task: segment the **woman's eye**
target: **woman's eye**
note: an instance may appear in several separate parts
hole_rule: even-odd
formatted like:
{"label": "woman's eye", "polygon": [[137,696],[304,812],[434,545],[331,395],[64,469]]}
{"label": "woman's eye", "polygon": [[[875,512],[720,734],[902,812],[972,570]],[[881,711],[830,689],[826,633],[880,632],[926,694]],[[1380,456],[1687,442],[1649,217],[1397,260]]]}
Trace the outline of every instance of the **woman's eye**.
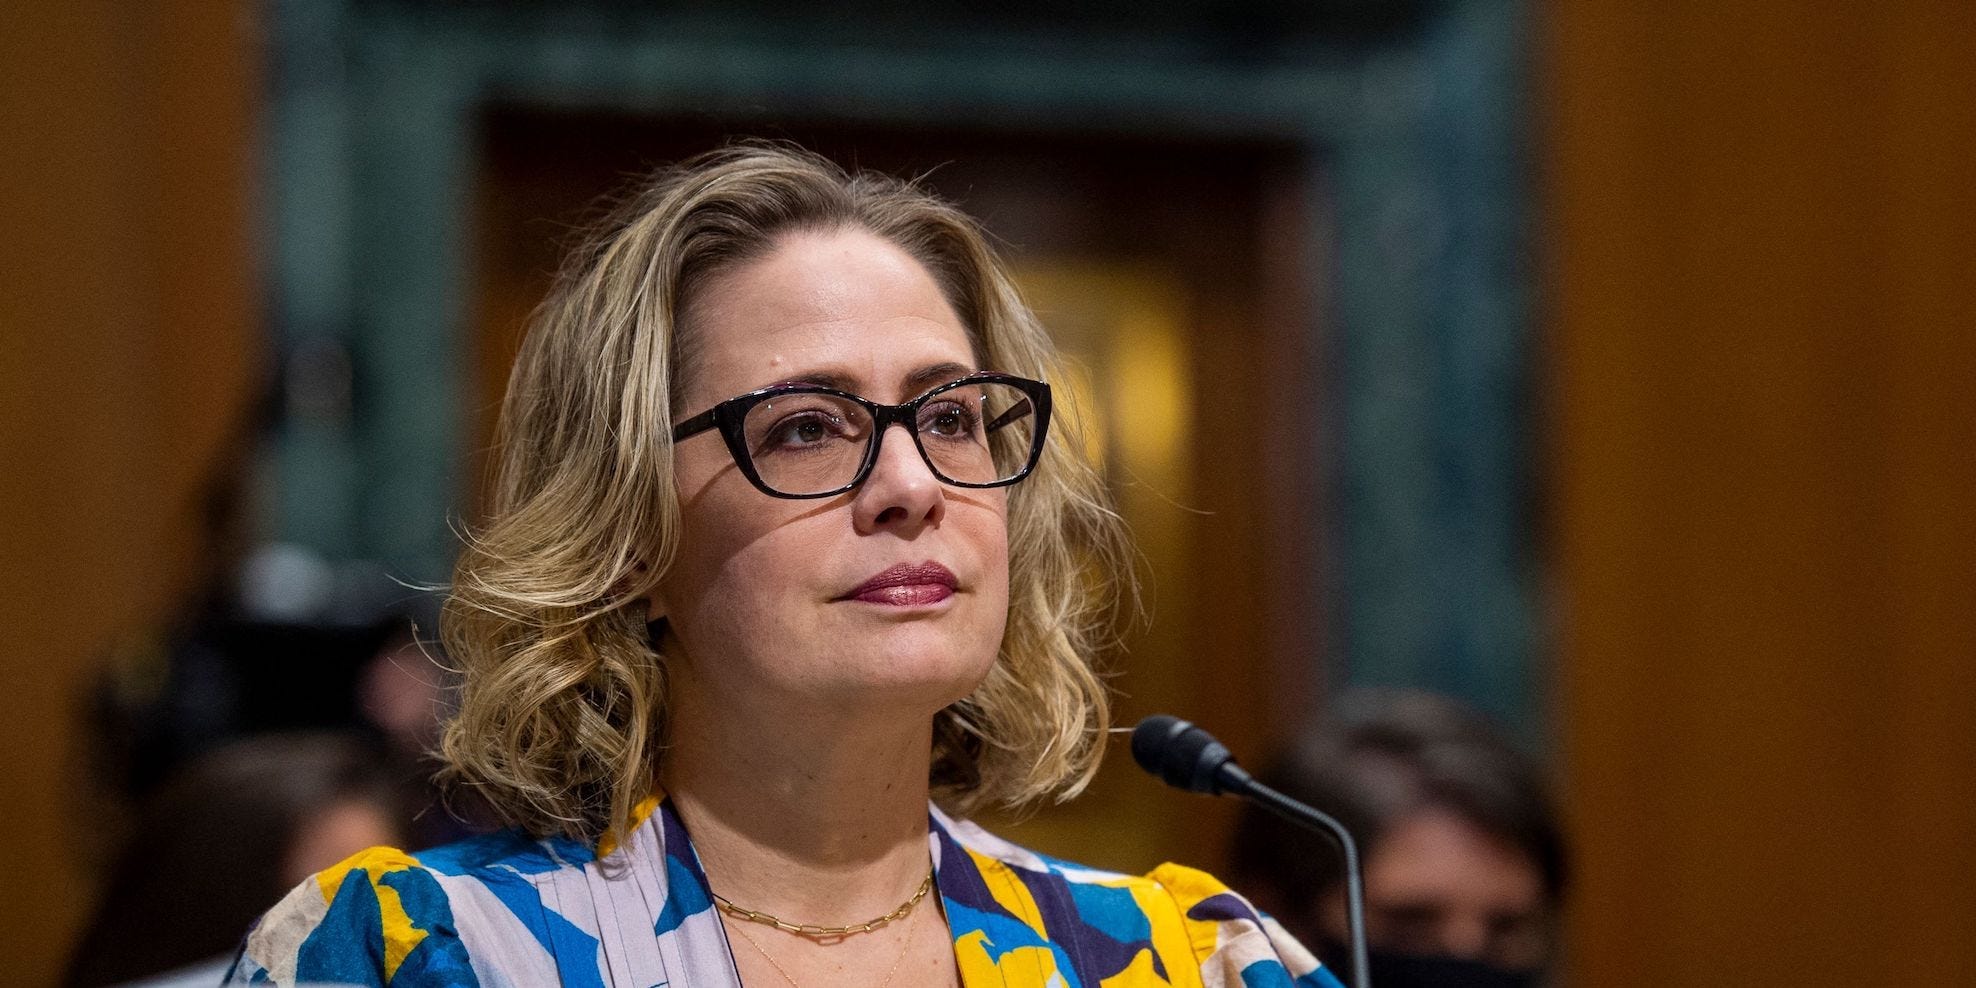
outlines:
{"label": "woman's eye", "polygon": [[833,423],[818,415],[808,415],[789,419],[777,425],[768,435],[768,446],[781,448],[812,446],[826,442],[842,434],[842,428],[833,428]]}
{"label": "woman's eye", "polygon": [[922,433],[943,437],[969,437],[975,432],[977,419],[970,407],[959,403],[946,403],[923,410],[920,429]]}

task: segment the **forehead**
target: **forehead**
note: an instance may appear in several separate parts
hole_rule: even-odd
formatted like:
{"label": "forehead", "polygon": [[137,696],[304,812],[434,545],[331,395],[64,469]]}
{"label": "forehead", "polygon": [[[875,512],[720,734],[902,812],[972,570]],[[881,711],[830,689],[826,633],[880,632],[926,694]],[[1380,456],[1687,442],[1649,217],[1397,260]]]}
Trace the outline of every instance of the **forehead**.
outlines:
{"label": "forehead", "polygon": [[1478,829],[1456,814],[1428,808],[1399,820],[1376,843],[1366,865],[1367,892],[1387,901],[1435,902],[1451,907],[1470,907],[1509,913],[1525,912],[1539,908],[1543,897],[1541,876],[1535,863],[1522,851],[1503,839]]}
{"label": "forehead", "polygon": [[903,401],[914,372],[939,363],[978,366],[968,332],[925,267],[895,245],[862,229],[796,232],[783,236],[769,253],[713,276],[694,300],[685,322],[693,354],[691,379],[684,382],[684,405],[695,406],[787,381],[827,379],[878,400]]}

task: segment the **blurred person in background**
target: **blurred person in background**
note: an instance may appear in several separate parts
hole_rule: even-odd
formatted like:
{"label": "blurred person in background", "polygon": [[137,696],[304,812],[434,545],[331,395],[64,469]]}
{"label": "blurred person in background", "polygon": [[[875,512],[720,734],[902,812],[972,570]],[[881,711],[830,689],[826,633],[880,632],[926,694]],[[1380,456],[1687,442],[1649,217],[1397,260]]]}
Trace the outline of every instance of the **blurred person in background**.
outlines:
{"label": "blurred person in background", "polygon": [[975,222],[917,187],[784,147],[748,144],[697,158],[648,180],[573,254],[526,337],[507,388],[492,516],[467,542],[442,626],[449,659],[463,671],[459,709],[443,735],[449,780],[484,797],[512,829],[414,855],[388,847],[364,852],[296,888],[250,932],[229,983],[489,984],[978,986],[1338,984],[1307,951],[1209,875],[1169,864],[1142,878],[1094,871],[1011,846],[963,818],[974,807],[1068,798],[1088,783],[1104,750],[1109,702],[1093,664],[1130,553],[1100,476],[1069,429],[1050,429],[1056,352]]}
{"label": "blurred person in background", "polygon": [[[261,540],[255,529],[257,488],[252,453],[262,444],[277,397],[269,393],[243,408],[231,438],[207,467],[194,512],[199,534],[191,576],[172,611],[154,626],[118,641],[108,650],[85,701],[77,817],[90,842],[114,847],[126,833],[129,812],[189,761],[239,738],[276,732],[356,730],[383,741],[408,788],[429,787],[429,754],[451,699],[451,678],[432,654],[440,600],[433,594],[409,590],[376,562],[358,559],[334,562],[303,546]],[[437,825],[434,840],[453,839],[460,831]],[[444,820],[445,814],[425,814],[420,820]]]}
{"label": "blurred person in background", "polygon": [[[1553,951],[1553,931],[1565,887],[1566,859],[1563,837],[1537,767],[1480,714],[1448,698],[1416,691],[1362,691],[1345,694],[1331,719],[1295,746],[1262,776],[1264,783],[1336,817],[1357,839],[1363,860],[1371,979],[1378,988],[1432,988],[1462,986],[1516,988],[1540,983]],[[1231,880],[1333,965],[1347,958],[1342,856],[1333,842],[1250,805],[1244,808],[1231,847]]]}
{"label": "blurred person in background", "polygon": [[[115,846],[131,833],[132,813],[186,766],[208,752],[246,737],[301,731],[349,732],[375,745],[378,770],[396,781],[415,814],[409,843],[422,847],[457,839],[479,828],[442,809],[432,780],[437,732],[452,702],[452,679],[430,644],[416,637],[435,623],[405,609],[366,623],[267,620],[250,614],[209,612],[187,630],[171,629],[116,656],[103,668],[84,715],[82,783],[74,794],[81,833],[102,846]],[[457,807],[471,813],[471,800],[460,800]]]}
{"label": "blurred person in background", "polygon": [[474,828],[439,808],[431,752],[451,697],[451,677],[432,653],[439,598],[407,590],[376,564],[360,560],[334,563],[298,546],[255,542],[249,457],[265,424],[258,404],[237,423],[238,436],[210,466],[196,507],[201,535],[193,580],[167,619],[111,646],[84,701],[71,800],[75,849],[99,890],[98,910],[72,946],[67,984],[110,984],[216,958],[189,973],[192,982],[216,984],[237,946],[242,929],[301,878],[363,848],[384,842],[422,847],[463,837]]}
{"label": "blurred person in background", "polygon": [[313,732],[267,735],[234,742],[193,759],[159,785],[137,813],[133,833],[111,867],[94,912],[77,943],[63,984],[78,988],[138,982],[145,985],[214,984],[222,977],[247,925],[300,880],[366,847],[404,841],[411,823],[402,788],[385,768],[380,747],[362,738],[343,733]]}

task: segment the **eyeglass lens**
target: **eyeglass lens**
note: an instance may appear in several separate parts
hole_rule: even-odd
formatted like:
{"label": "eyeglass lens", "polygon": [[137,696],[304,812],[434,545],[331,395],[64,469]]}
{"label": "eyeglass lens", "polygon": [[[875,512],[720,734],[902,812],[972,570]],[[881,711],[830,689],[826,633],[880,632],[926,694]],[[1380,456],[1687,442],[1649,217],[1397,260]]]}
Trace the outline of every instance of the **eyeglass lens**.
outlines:
{"label": "eyeglass lens", "polygon": [[[876,432],[871,414],[864,406],[836,395],[792,392],[756,403],[743,418],[743,432],[752,464],[764,484],[784,494],[807,495],[840,489],[854,482]],[[1029,460],[1035,419],[1033,405],[1024,390],[1007,384],[982,382],[958,385],[930,396],[918,407],[914,428],[928,466],[944,481],[967,484],[993,484],[1017,477]]]}

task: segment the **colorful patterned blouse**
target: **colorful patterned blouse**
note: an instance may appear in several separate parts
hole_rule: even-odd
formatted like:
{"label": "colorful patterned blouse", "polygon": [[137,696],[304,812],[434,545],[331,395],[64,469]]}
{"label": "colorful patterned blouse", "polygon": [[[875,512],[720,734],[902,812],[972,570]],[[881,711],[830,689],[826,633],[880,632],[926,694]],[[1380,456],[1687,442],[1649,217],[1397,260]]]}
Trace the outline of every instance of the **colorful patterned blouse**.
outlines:
{"label": "colorful patterned blouse", "polygon": [[[258,922],[227,978],[227,984],[337,984],[423,988],[430,986],[524,986],[740,988],[733,956],[691,843],[671,805],[653,800],[627,842],[607,838],[594,849],[566,837],[535,841],[509,830],[414,855],[383,847],[362,852],[296,888]],[[929,840],[937,881],[965,988],[1148,988],[1154,986],[1343,988],[1273,921],[1203,872],[1167,863],[1144,878],[1096,871],[1034,854],[933,809]]]}

